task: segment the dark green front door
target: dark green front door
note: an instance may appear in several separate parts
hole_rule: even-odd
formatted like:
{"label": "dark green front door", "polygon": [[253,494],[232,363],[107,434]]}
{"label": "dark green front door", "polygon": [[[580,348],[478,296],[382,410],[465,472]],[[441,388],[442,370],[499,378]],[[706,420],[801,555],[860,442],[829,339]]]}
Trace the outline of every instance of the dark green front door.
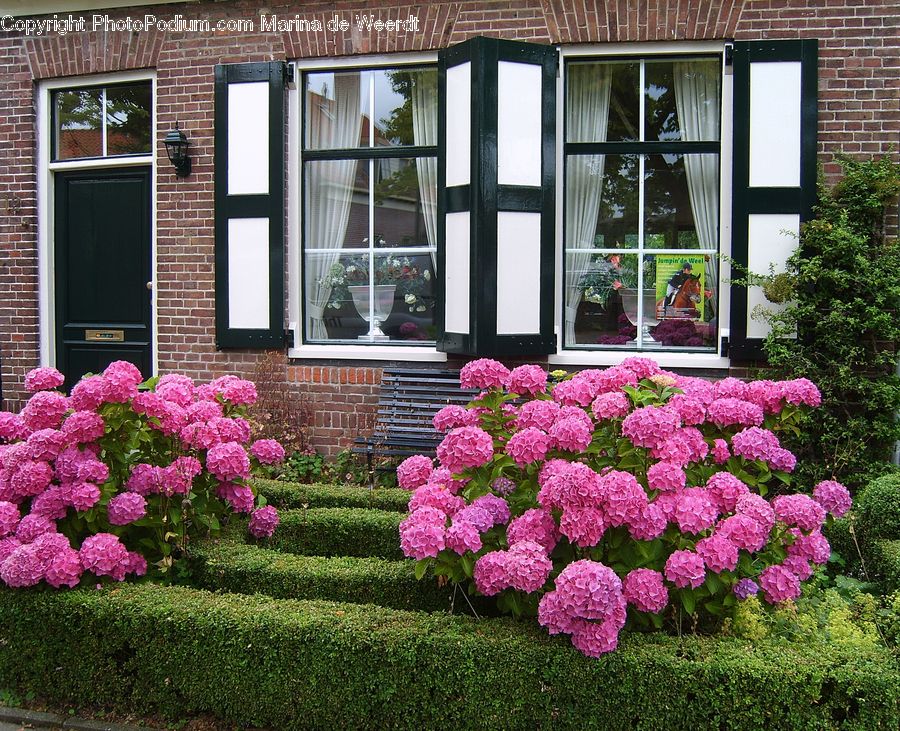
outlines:
{"label": "dark green front door", "polygon": [[151,279],[151,184],[149,166],[121,171],[86,171],[57,173],[55,177],[55,280],[56,356],[57,366],[67,377],[66,387],[71,387],[85,372],[99,373],[113,360],[127,360],[139,367],[146,379],[152,373]]}

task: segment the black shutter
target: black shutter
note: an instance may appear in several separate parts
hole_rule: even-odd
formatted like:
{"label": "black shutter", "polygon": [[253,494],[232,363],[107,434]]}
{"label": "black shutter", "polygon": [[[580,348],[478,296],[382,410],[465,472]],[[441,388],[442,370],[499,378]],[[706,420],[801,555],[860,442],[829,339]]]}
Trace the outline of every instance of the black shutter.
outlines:
{"label": "black shutter", "polygon": [[[265,62],[215,66],[215,255],[216,345],[221,348],[262,348],[277,347],[284,344],[284,183],[285,95],[286,65],[282,62]],[[249,190],[235,182],[232,190],[229,180],[229,152],[229,93],[240,84],[256,84],[261,104],[242,108],[241,139],[233,141],[239,155],[239,145],[267,139],[264,164],[268,163],[267,184]],[[230,241],[230,232],[242,218],[245,225],[241,241]],[[254,230],[265,231],[260,242],[245,232]],[[231,260],[244,264],[229,272]]]}
{"label": "black shutter", "polygon": [[[772,233],[780,215],[798,217],[801,223],[811,217],[816,198],[817,40],[780,40],[734,43],[734,98],[732,258],[739,264],[759,274],[768,273],[768,259],[785,258],[796,245],[796,240],[783,241]],[[729,354],[733,361],[763,359],[761,326],[750,320],[753,299],[759,300],[760,294],[732,284]],[[783,78],[799,71],[799,130],[785,122],[784,106],[779,104],[778,91],[758,83],[756,100],[751,95],[751,77],[755,69]],[[789,180],[782,184],[765,180],[765,170],[759,174],[760,160],[766,160],[767,147],[784,152],[784,139],[797,139],[796,148],[776,157],[798,167],[797,180]],[[773,121],[775,127],[771,135],[760,135],[757,129],[754,141],[758,149],[751,150],[752,103]],[[750,235],[755,221],[764,234]],[[755,153],[757,170],[751,175],[752,157]],[[779,67],[762,68],[767,64],[787,64]],[[766,226],[766,216],[775,224]]]}

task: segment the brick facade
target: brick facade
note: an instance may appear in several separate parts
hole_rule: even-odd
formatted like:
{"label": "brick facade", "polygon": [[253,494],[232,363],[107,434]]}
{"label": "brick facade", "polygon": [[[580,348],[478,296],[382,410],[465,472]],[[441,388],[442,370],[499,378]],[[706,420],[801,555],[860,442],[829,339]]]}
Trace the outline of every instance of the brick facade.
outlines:
{"label": "brick facade", "polygon": [[[835,154],[883,154],[900,136],[900,18],[895,0],[747,0],[740,2],[693,0],[608,1],[520,0],[441,2],[417,5],[347,1],[285,4],[274,2],[193,3],[109,11],[110,17],[141,17],[148,11],[161,18],[256,19],[263,12],[326,22],[336,14],[351,22],[348,32],[284,33],[88,32],[25,38],[21,33],[0,31],[0,353],[5,408],[18,406],[24,373],[39,363],[38,312],[36,122],[36,80],[135,69],[157,70],[157,157],[166,160],[162,136],[178,122],[192,142],[193,175],[178,180],[168,164],[157,168],[157,293],[160,372],[180,371],[202,380],[231,371],[252,377],[258,351],[216,351],[214,346],[213,127],[213,67],[220,63],[433,50],[479,35],[557,44],[720,39],[819,38],[819,157],[829,178],[836,176]],[[314,415],[313,444],[327,451],[368,427],[381,366],[318,364],[284,360],[284,377],[302,393]],[[360,13],[375,13],[382,20],[419,17],[417,33],[358,33],[353,19]]]}

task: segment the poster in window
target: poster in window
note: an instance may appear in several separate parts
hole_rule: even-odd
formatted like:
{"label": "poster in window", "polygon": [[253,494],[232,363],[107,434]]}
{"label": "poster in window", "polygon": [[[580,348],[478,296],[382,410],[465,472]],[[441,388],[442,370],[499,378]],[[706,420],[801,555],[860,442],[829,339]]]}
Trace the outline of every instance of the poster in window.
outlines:
{"label": "poster in window", "polygon": [[656,294],[658,319],[679,318],[703,321],[704,309],[705,262],[707,257],[702,254],[697,255],[677,254],[675,255],[656,255]]}

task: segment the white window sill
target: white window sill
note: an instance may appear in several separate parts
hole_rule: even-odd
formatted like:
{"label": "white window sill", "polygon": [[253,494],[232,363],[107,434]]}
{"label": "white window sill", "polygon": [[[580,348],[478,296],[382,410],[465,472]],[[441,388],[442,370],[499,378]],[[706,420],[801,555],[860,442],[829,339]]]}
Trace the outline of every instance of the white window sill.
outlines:
{"label": "white window sill", "polygon": [[571,366],[611,366],[622,362],[625,358],[636,356],[648,358],[656,362],[663,368],[701,368],[705,369],[726,368],[730,367],[730,359],[713,353],[675,353],[647,351],[642,352],[634,351],[583,351],[567,350],[548,356],[548,365]]}
{"label": "white window sill", "polygon": [[304,345],[288,349],[288,358],[301,359],[332,359],[355,360],[414,361],[423,362],[446,362],[448,354],[426,347],[359,345]]}

